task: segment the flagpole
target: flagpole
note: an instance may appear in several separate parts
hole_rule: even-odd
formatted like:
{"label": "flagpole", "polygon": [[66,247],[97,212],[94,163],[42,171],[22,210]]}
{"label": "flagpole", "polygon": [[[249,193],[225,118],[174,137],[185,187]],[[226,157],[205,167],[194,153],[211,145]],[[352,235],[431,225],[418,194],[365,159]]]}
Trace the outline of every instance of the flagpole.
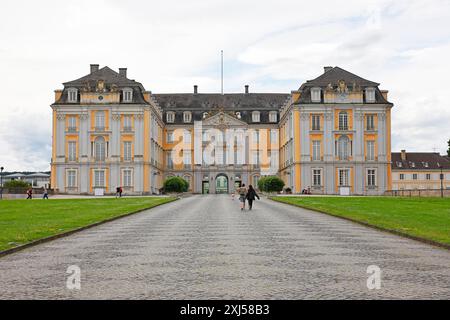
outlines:
{"label": "flagpole", "polygon": [[221,50],[221,92],[222,96],[224,94],[223,75],[223,50]]}

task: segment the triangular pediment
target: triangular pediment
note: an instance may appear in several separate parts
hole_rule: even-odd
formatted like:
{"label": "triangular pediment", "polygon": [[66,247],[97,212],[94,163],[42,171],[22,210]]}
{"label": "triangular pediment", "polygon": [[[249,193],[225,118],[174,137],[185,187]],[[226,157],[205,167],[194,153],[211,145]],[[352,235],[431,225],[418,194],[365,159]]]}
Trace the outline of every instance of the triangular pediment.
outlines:
{"label": "triangular pediment", "polygon": [[230,114],[223,112],[219,112],[209,117],[208,117],[202,121],[202,125],[207,126],[245,126],[248,124],[236,117]]}

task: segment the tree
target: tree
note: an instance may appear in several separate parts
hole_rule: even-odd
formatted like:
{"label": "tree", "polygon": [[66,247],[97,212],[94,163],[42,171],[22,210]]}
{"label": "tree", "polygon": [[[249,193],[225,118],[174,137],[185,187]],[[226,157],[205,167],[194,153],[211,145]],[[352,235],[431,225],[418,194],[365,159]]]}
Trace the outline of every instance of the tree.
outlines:
{"label": "tree", "polygon": [[450,158],[450,138],[447,143],[448,143],[448,147],[449,147],[447,151],[447,154]]}
{"label": "tree", "polygon": [[4,188],[8,189],[19,188],[28,188],[32,186],[27,182],[22,180],[11,180],[4,183]]}
{"label": "tree", "polygon": [[261,191],[266,192],[280,192],[282,191],[285,184],[283,180],[276,176],[269,176],[261,178],[258,182],[258,187]]}
{"label": "tree", "polygon": [[184,179],[180,177],[168,177],[164,182],[164,191],[169,193],[173,192],[178,193],[187,192],[189,188],[189,183]]}

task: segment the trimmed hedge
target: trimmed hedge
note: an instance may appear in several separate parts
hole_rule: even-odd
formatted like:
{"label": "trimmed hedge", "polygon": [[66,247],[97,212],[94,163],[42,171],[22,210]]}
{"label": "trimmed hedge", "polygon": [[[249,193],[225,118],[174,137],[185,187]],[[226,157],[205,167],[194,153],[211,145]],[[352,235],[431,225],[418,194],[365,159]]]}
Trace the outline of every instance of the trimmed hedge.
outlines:
{"label": "trimmed hedge", "polygon": [[265,177],[262,177],[258,182],[258,189],[264,192],[280,192],[282,191],[285,184],[283,180],[276,176],[269,176]]}
{"label": "trimmed hedge", "polygon": [[25,181],[21,180],[9,180],[11,181],[4,182],[3,186],[7,189],[22,188],[27,188],[31,187],[31,184]]}
{"label": "trimmed hedge", "polygon": [[189,183],[184,179],[180,177],[174,176],[176,177],[171,177],[167,178],[164,182],[164,191],[166,192],[173,193],[178,193],[187,192],[189,188]]}

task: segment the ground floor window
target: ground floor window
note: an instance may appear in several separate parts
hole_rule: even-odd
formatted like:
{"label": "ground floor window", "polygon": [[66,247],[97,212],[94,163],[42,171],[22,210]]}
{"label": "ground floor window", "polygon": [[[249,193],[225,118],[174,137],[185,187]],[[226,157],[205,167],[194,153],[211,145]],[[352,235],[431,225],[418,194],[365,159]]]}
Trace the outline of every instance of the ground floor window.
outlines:
{"label": "ground floor window", "polygon": [[322,170],[320,169],[313,169],[313,186],[321,186],[322,184]]}
{"label": "ground floor window", "polygon": [[67,187],[72,188],[76,187],[77,186],[76,175],[77,177],[76,170],[71,169],[73,170],[67,170]]}
{"label": "ground floor window", "polygon": [[105,171],[103,170],[94,170],[94,187],[105,187]]}
{"label": "ground floor window", "polygon": [[374,169],[368,169],[367,172],[367,184],[369,187],[373,187],[376,186],[376,170]]}
{"label": "ground floor window", "polygon": [[123,175],[122,182],[124,183],[122,183],[124,187],[131,187],[133,186],[132,175],[132,170],[130,169],[124,169],[123,171]]}
{"label": "ground floor window", "polygon": [[339,186],[349,186],[349,169],[339,169]]}
{"label": "ground floor window", "polygon": [[253,186],[254,188],[258,188],[258,183],[260,179],[260,176],[256,175],[254,176],[253,177]]}

